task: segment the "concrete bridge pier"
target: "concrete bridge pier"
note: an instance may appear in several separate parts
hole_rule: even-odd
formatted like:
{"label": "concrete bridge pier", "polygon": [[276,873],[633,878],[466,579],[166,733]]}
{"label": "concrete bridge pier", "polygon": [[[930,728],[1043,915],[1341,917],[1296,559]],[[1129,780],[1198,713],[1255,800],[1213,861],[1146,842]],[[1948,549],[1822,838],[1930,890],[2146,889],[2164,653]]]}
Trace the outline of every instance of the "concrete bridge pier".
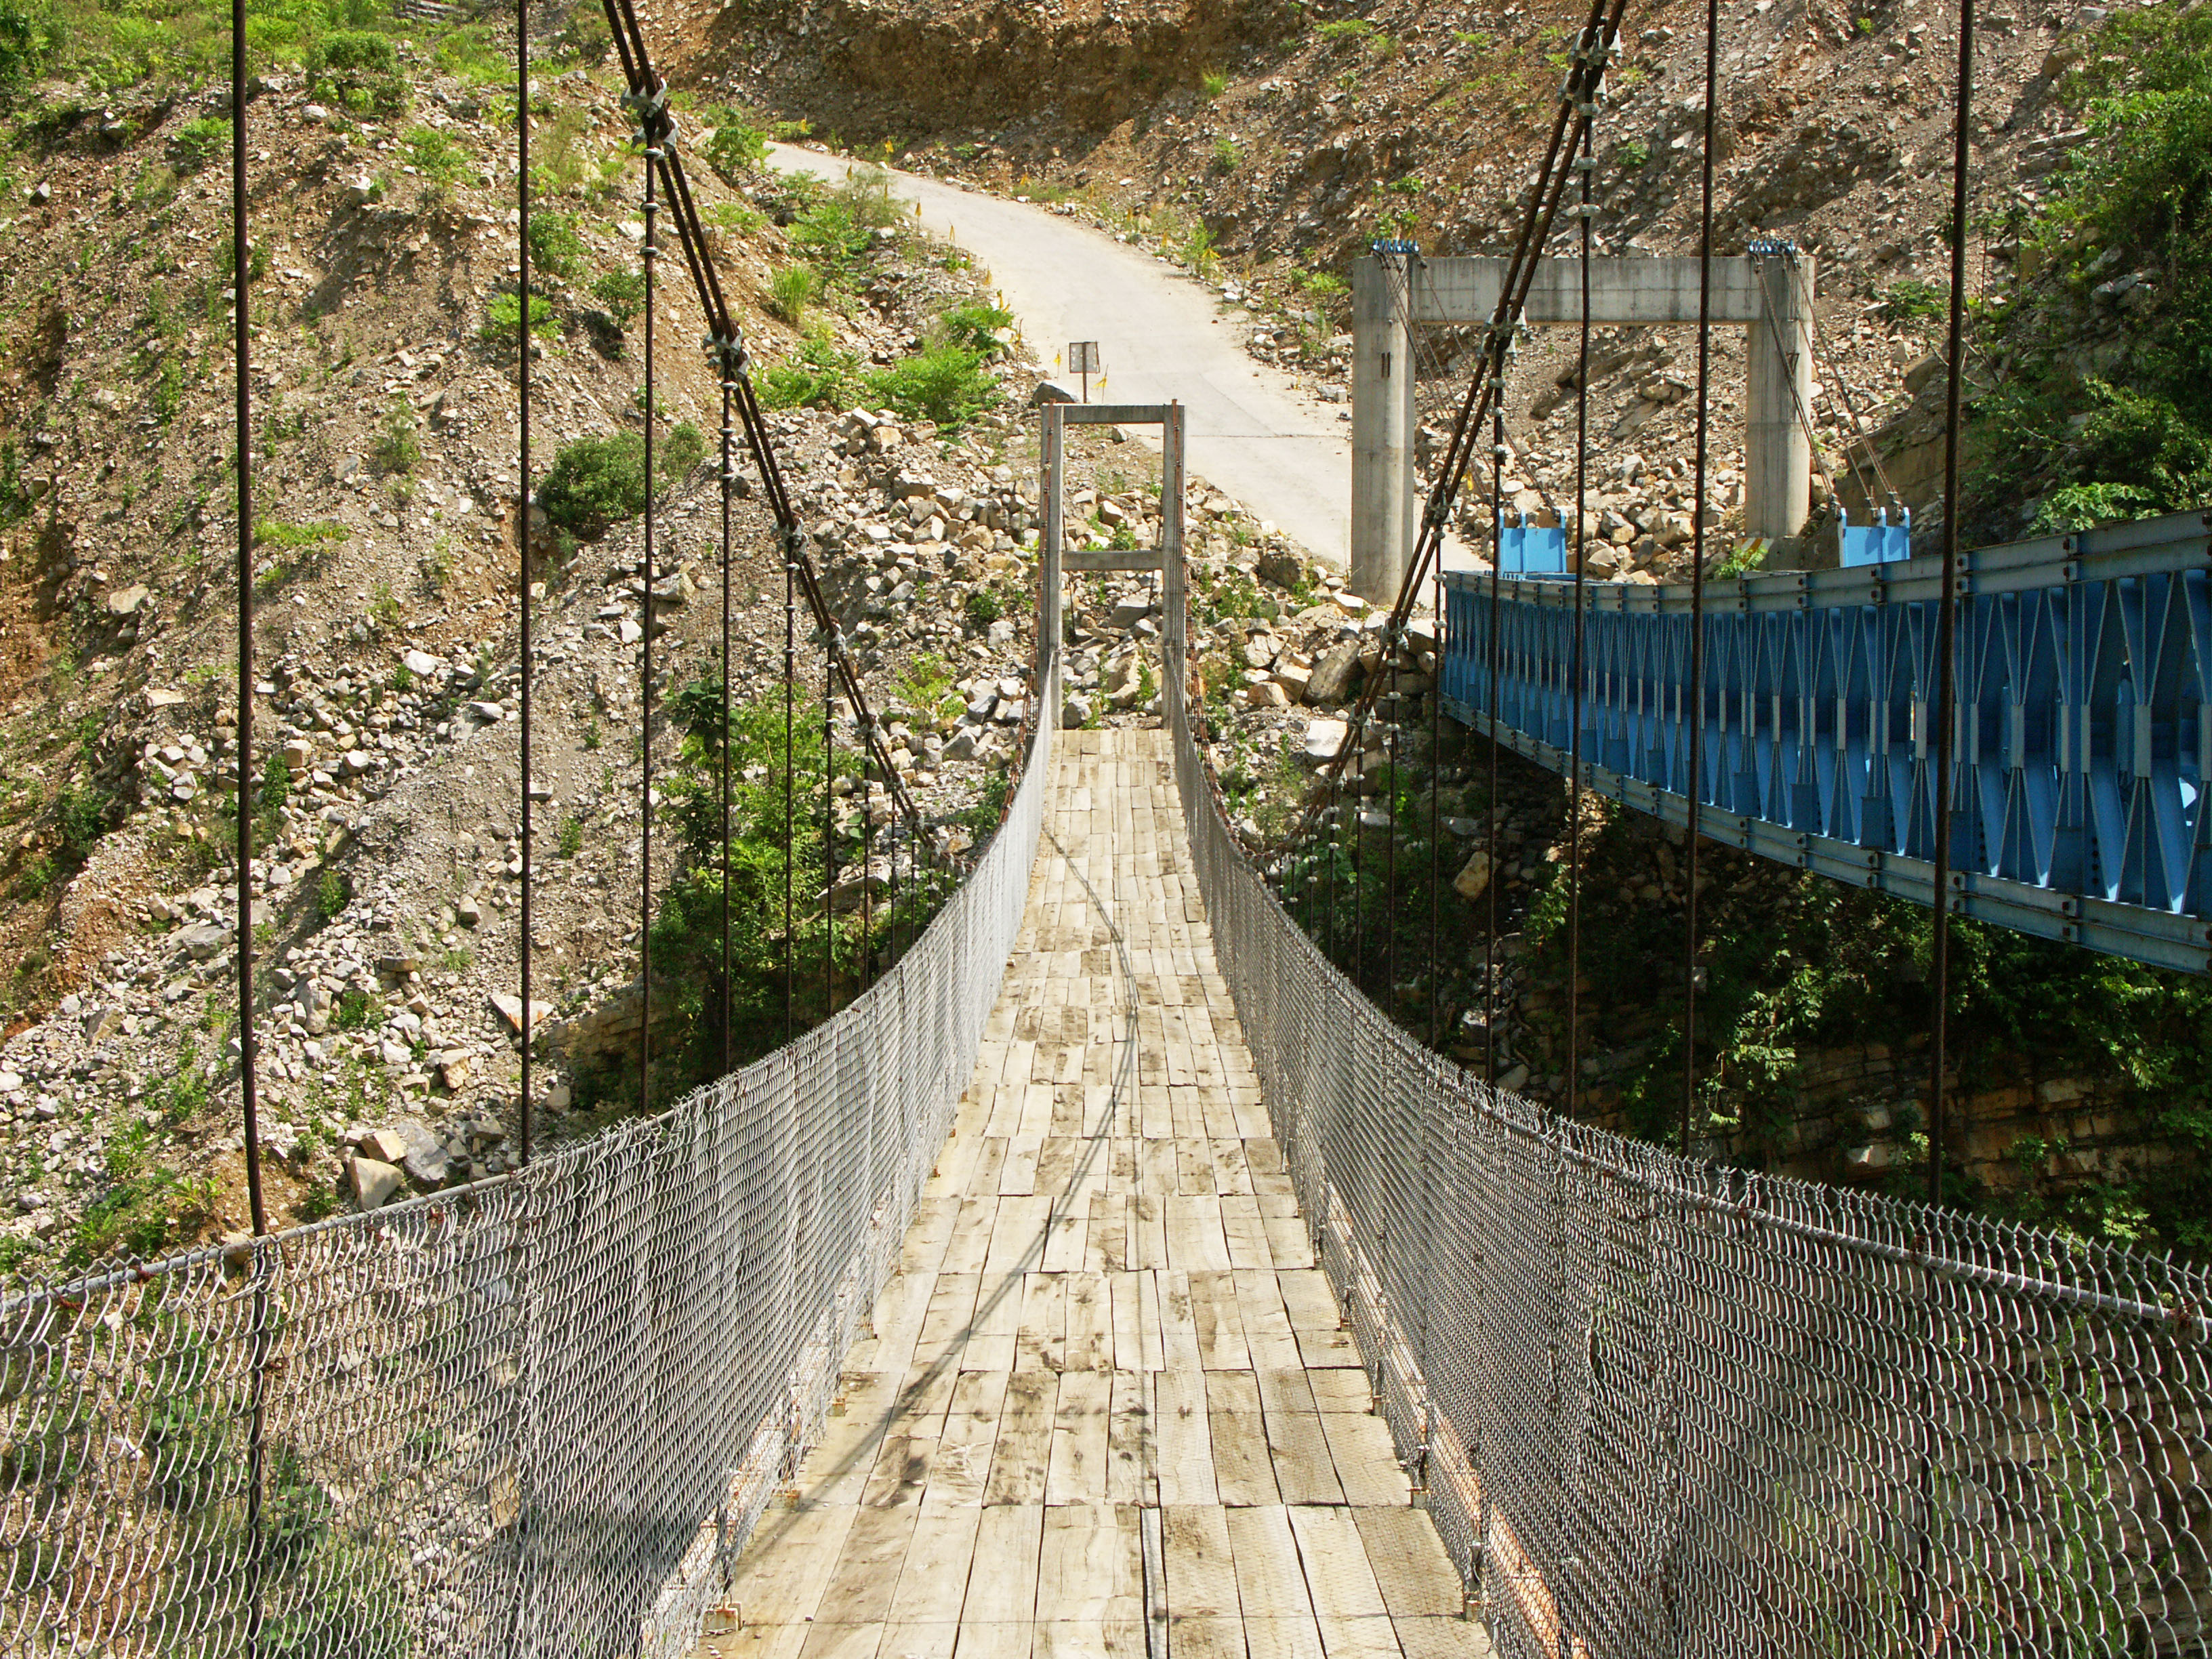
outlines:
{"label": "concrete bridge pier", "polygon": [[[1486,257],[1430,259],[1391,253],[1355,262],[1353,415],[1350,586],[1360,596],[1384,605],[1395,599],[1417,541],[1419,504],[1414,467],[1416,433],[1412,327],[1421,325],[1480,325],[1492,316],[1506,270],[1505,258]],[[1800,410],[1809,414],[1815,266],[1810,255],[1761,254],[1713,260],[1710,321],[1747,331],[1747,367],[1744,416],[1745,535],[1771,538],[1796,537],[1810,507],[1812,449]],[[1698,314],[1699,262],[1692,258],[1634,256],[1591,260],[1591,319],[1603,325],[1695,325]],[[1564,257],[1540,261],[1527,295],[1524,319],[1531,325],[1577,324],[1581,313],[1580,261]]]}

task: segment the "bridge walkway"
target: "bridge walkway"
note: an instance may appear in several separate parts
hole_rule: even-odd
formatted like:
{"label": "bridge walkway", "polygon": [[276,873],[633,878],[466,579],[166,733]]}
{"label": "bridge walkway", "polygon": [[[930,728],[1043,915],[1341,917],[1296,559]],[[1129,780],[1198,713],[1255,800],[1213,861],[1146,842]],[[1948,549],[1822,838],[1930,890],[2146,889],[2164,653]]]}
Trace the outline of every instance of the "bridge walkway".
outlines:
{"label": "bridge walkway", "polygon": [[722,1659],[1470,1659],[1490,1651],[1432,1527],[1413,1496],[1297,1211],[1198,897],[1164,731],[1064,733],[1019,939],[953,1131],[867,1330],[847,1358],[840,1413],[749,1545],[725,1609],[696,1652]]}

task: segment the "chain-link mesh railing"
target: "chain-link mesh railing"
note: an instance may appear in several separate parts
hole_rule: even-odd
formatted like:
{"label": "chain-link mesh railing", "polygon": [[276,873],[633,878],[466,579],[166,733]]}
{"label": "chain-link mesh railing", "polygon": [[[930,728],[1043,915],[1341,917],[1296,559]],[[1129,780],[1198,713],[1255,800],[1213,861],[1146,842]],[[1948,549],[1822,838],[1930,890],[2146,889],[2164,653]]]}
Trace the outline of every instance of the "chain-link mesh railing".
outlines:
{"label": "chain-link mesh railing", "polygon": [[826,1408],[848,1342],[884,1279],[969,1074],[1025,902],[1053,739],[1043,724],[1005,824],[970,877],[902,960],[836,1018],[663,1115],[539,1159],[522,1173],[263,1239],[230,1260],[210,1252],[0,1302],[0,1653],[254,1659],[508,1655],[597,1659],[683,1652],[763,1504]]}
{"label": "chain-link mesh railing", "polygon": [[1400,1449],[1504,1653],[1518,1656],[2205,1656],[2212,1651],[2212,1277],[2160,1259],[1917,1205],[1705,1166],[1549,1115],[1425,1050],[1356,991],[1285,914],[1235,842],[1179,707],[1180,676],[1168,672],[1181,789],[1212,936],[1303,1208]]}

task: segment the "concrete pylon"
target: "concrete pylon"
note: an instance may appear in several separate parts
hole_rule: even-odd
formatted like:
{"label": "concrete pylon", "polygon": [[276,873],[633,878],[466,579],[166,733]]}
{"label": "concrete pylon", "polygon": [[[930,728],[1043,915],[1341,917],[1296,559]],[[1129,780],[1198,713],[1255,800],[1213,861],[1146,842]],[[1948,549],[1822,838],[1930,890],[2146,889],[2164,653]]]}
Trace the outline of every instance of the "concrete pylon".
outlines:
{"label": "concrete pylon", "polygon": [[1355,263],[1352,397],[1352,484],[1350,586],[1358,596],[1385,606],[1395,600],[1413,546],[1419,509],[1414,488],[1415,376],[1404,295],[1404,265],[1409,255],[1366,257]]}
{"label": "concrete pylon", "polygon": [[1814,270],[1810,257],[1758,254],[1748,259],[1762,295],[1759,319],[1747,324],[1744,489],[1746,533],[1754,537],[1795,538],[1802,527],[1810,506],[1812,450],[1806,423],[1810,417]]}
{"label": "concrete pylon", "polygon": [[[1715,325],[1746,328],[1749,346],[1746,395],[1745,532],[1749,536],[1780,538],[1796,536],[1810,507],[1811,445],[1798,410],[1810,407],[1814,261],[1802,253],[1717,258],[1712,264],[1709,318]],[[1405,283],[1378,255],[1355,261],[1351,586],[1358,595],[1380,603],[1395,599],[1415,542],[1419,503],[1414,477],[1415,416]],[[1590,263],[1591,315],[1601,325],[1695,325],[1698,313],[1699,262],[1693,258],[1613,256]],[[1508,264],[1501,257],[1419,259],[1409,311],[1413,324],[1481,325],[1492,316]],[[1581,313],[1581,262],[1562,258],[1539,261],[1527,295],[1523,317],[1531,325],[1577,323]]]}

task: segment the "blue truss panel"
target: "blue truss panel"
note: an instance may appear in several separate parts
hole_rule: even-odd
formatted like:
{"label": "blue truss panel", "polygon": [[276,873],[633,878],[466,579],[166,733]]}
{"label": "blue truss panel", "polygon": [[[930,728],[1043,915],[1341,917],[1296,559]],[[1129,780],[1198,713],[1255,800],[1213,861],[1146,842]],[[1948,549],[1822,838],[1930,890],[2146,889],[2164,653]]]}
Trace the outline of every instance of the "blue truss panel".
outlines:
{"label": "blue truss panel", "polygon": [[[2212,962],[2212,821],[2203,799],[2212,751],[2212,514],[2189,514],[1962,555],[1956,644],[1950,904],[1957,913],[2154,963],[2203,973]],[[1940,562],[1889,557],[1817,573],[1786,572],[1707,584],[1704,686],[1691,691],[1689,587],[1587,583],[1582,745],[1586,786],[1678,824],[1687,822],[1689,720],[1704,725],[1701,823],[1708,835],[1800,867],[1932,904],[1936,781],[1932,751]],[[1570,671],[1573,586],[1514,574],[1510,562],[1498,582],[1498,737],[1511,747],[1564,774],[1575,737]],[[1480,731],[1487,727],[1492,580],[1483,573],[1447,573],[1442,690],[1451,713]]]}

